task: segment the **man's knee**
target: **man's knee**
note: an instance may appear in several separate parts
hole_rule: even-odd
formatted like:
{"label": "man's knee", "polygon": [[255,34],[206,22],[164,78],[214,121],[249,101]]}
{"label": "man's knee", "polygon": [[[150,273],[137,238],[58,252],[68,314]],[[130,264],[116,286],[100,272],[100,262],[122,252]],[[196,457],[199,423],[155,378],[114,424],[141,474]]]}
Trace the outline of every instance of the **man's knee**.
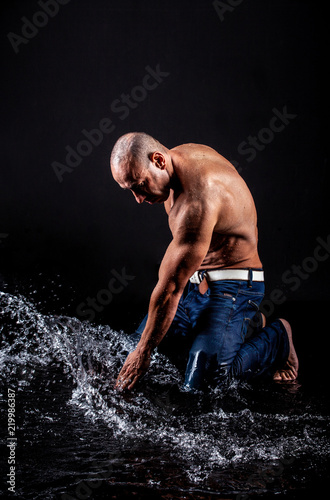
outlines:
{"label": "man's knee", "polygon": [[201,390],[209,385],[213,385],[219,381],[224,379],[227,375],[229,367],[227,366],[219,366],[217,359],[217,354],[204,347],[204,348],[197,351],[190,351],[189,357],[186,369],[185,380],[185,386],[189,386],[191,388]]}

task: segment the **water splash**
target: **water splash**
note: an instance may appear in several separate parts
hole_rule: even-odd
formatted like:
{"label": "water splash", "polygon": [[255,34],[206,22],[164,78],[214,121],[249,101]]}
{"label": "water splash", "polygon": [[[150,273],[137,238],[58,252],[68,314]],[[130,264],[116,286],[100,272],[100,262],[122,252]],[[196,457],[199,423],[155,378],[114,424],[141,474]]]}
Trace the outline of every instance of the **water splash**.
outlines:
{"label": "water splash", "polygon": [[[296,460],[306,455],[324,458],[329,456],[330,448],[324,431],[329,428],[329,416],[306,412],[305,404],[295,393],[276,391],[261,387],[256,393],[249,385],[233,383],[227,389],[215,389],[207,396],[186,394],[181,388],[182,376],[168,360],[157,352],[153,354],[149,370],[133,394],[120,394],[112,388],[117,375],[127,355],[135,347],[131,337],[124,332],[113,331],[109,326],[95,326],[72,317],[40,314],[34,305],[24,297],[0,292],[1,319],[0,382],[3,387],[12,386],[32,396],[34,383],[41,380],[44,388],[54,385],[66,389],[65,403],[68,408],[72,408],[88,422],[104,426],[124,455],[130,450],[138,457],[145,449],[156,450],[167,464],[170,460],[191,485],[211,485],[216,475],[232,466],[266,467],[292,456]],[[53,423],[55,417],[45,410],[39,417],[41,422]],[[149,487],[159,487],[160,481],[149,479]],[[267,411],[267,398],[272,404]],[[118,477],[125,473],[119,470]]]}

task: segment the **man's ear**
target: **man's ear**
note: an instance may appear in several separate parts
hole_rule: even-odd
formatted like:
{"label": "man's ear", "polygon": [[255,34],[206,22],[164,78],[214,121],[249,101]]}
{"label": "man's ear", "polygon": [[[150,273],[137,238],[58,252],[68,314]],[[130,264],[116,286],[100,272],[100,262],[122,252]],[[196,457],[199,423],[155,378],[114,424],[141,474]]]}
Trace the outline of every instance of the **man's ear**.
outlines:
{"label": "man's ear", "polygon": [[162,170],[166,168],[166,161],[165,157],[161,152],[157,151],[151,153],[150,158],[151,161],[156,167],[161,169]]}

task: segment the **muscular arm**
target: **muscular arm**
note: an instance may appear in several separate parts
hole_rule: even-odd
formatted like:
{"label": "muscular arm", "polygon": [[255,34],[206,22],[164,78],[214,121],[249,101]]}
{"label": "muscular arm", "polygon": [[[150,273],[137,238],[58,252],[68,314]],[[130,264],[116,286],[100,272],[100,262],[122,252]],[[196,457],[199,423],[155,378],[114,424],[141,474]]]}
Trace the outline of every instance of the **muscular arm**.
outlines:
{"label": "muscular arm", "polygon": [[187,200],[175,208],[177,213],[175,217],[170,215],[170,221],[173,238],[165,254],[160,267],[158,283],[152,293],[149,305],[148,318],[146,325],[136,349],[127,358],[117,380],[116,387],[123,389],[131,389],[140,377],[148,368],[152,351],[161,341],[172,323],[181,296],[190,276],[198,269],[208,251],[217,218],[217,214],[211,202],[193,201]]}

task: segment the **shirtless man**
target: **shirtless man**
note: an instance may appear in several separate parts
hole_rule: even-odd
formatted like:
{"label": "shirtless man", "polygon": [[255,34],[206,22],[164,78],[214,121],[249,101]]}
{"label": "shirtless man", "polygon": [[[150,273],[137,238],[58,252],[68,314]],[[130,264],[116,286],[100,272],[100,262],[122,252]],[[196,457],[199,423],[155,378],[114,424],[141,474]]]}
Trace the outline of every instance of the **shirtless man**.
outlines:
{"label": "shirtless man", "polygon": [[275,381],[295,380],[298,370],[298,359],[293,345],[291,328],[287,320],[279,319],[268,325],[262,325],[246,340],[246,334],[250,322],[255,316],[264,294],[263,271],[257,248],[258,236],[255,204],[247,185],[231,163],[209,146],[185,143],[170,150],[145,133],[128,133],[118,139],[112,151],[110,160],[112,175],[120,187],[130,190],[138,203],[164,203],[173,237],[160,266],[158,282],[151,295],[148,314],[137,331],[139,338],[136,348],[128,356],[118,376],[115,388],[131,390],[149,367],[151,354],[156,347],[185,370],[184,389],[193,391],[219,384],[228,377],[247,379],[270,373]]}

